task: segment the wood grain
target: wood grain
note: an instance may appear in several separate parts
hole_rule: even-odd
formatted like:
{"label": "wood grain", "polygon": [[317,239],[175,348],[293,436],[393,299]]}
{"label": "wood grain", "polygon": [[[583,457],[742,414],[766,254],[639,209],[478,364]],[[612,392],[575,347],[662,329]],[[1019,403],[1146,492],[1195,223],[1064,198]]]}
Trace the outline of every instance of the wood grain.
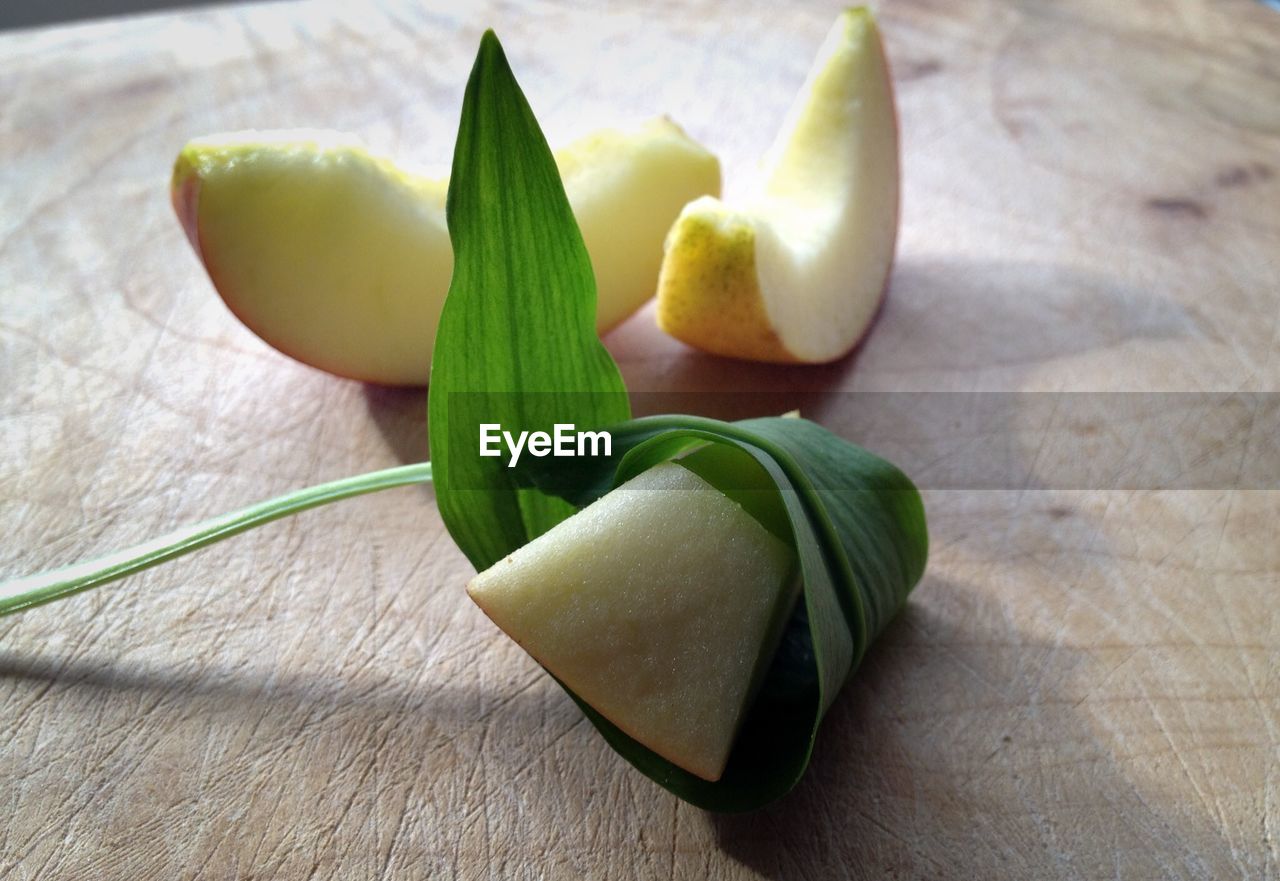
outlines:
{"label": "wood grain", "polygon": [[[928,575],[825,722],[811,774],[789,798],[756,815],[718,818],[680,804],[618,760],[550,681],[464,598],[467,564],[443,533],[428,490],[404,490],[308,513],[122,584],[0,622],[0,878],[120,878],[1276,878],[1280,876],[1279,492],[1228,487],[1193,490],[932,490],[925,493],[934,540]],[[608,14],[543,2],[438,6],[269,3],[0,34],[0,575],[68,563],[297,486],[425,457],[424,393],[367,388],[298,366],[257,341],[221,305],[183,238],[167,202],[167,169],[185,139],[217,130],[311,125],[349,130],[411,162],[447,162],[465,77],[482,27],[495,26],[553,143],[608,123],[667,112],[723,157],[729,195],[743,192],[835,10],[826,4],[611,3]],[[905,203],[899,262],[879,325],[856,356],[830,368],[780,369],[702,357],[659,335],[645,312],[607,339],[634,390],[804,391],[828,396],[827,416],[857,425],[836,392],[860,390],[1280,391],[1280,14],[1247,0],[1060,4],[885,0],[880,10],[897,84],[904,144]]]}

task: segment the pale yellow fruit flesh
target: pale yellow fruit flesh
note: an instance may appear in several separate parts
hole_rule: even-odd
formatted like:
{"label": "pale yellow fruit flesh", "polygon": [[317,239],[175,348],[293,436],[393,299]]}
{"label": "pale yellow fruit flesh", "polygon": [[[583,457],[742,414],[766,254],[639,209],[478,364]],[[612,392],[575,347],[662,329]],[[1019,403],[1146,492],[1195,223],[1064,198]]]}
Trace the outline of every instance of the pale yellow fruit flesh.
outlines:
{"label": "pale yellow fruit flesh", "polygon": [[767,160],[762,190],[742,208],[733,208],[712,197],[700,198],[685,207],[668,237],[659,285],[657,319],[663,330],[690,344],[718,354],[774,362],[824,362],[839,358],[855,346],[872,321],[885,289],[895,249],[899,204],[899,162],[897,125],[892,86],[878,30],[870,12],[861,7],[843,12],[829,34]]}
{"label": "pale yellow fruit flesh", "polygon": [[474,578],[467,591],[486,614],[556,677],[624,732],[676,765],[707,780],[720,779],[755,684],[771,658],[781,620],[795,598],[794,552],[733,501],[681,465],[669,462],[641,474]]}
{"label": "pale yellow fruit flesh", "polygon": [[[428,382],[433,339],[452,270],[452,252],[443,211],[448,181],[419,176],[367,151],[357,139],[330,131],[235,132],[193,140],[180,152],[171,186],[175,210],[216,288],[233,312],[266,342],[297,359],[339,375],[392,385],[419,385]],[[633,131],[607,130],[593,134],[556,153],[566,190],[590,253],[598,284],[597,326],[603,332],[624,319],[654,294],[665,235],[683,205],[700,195],[719,192],[719,161],[666,119],[657,119]]]}

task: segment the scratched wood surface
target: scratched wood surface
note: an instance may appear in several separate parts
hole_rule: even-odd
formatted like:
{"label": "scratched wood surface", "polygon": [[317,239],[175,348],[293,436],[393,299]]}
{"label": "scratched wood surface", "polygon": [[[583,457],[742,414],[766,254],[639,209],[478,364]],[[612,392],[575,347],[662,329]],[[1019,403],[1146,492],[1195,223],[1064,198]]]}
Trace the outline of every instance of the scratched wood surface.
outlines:
{"label": "scratched wood surface", "polygon": [[[755,815],[719,818],[678,803],[616,758],[558,689],[464,598],[467,564],[443,533],[429,490],[403,490],[308,513],[122,584],[0,622],[0,878],[366,878],[1280,878],[1279,493],[1229,484],[1189,490],[927,489],[934,545],[928,575],[825,722],[810,775],[789,798]],[[424,393],[370,388],[301,367],[258,342],[222,307],[171,216],[166,190],[169,164],[188,136],[247,127],[323,126],[357,132],[377,147],[422,164],[448,161],[464,77],[483,26],[495,26],[553,143],[603,124],[668,112],[722,156],[729,195],[744,189],[835,10],[832,5],[616,3],[607,14],[538,2],[426,6],[248,5],[0,34],[0,575],[65,564],[294,487],[425,457]],[[1253,2],[950,3],[884,0],[880,9],[898,89],[906,173],[902,238],[891,298],[857,357],[820,370],[753,366],[696,355],[658,334],[647,311],[607,339],[634,390],[808,391],[826,397],[825,416],[856,431],[859,415],[838,393],[856,390],[1278,391],[1280,376],[1280,14]]]}

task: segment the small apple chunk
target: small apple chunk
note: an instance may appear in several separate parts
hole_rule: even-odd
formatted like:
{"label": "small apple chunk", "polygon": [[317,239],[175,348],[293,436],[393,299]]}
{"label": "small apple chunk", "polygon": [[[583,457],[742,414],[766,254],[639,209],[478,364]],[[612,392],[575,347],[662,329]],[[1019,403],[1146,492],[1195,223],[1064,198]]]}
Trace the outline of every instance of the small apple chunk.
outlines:
{"label": "small apple chunk", "polygon": [[716,354],[769,362],[817,363],[835,360],[850,351],[864,335],[884,294],[894,256],[899,210],[899,147],[892,83],[875,19],[866,8],[843,11],[830,32],[765,164],[763,189],[741,208],[729,207],[716,198],[703,197],[686,206],[668,236],[659,285],[657,319],[660,327],[683,342]]}
{"label": "small apple chunk", "polygon": [[[391,385],[422,385],[428,382],[433,341],[452,270],[452,251],[444,214],[448,181],[419,175],[371,153],[353,136],[314,130],[236,132],[196,139],[184,146],[174,167],[171,191],[175,212],[217,290],[233,313],[266,342],[298,360],[342,376]],[[590,255],[598,286],[597,326],[602,333],[626,318],[655,293],[664,237],[683,206],[696,196],[719,193],[719,161],[669,120],[660,117],[633,131],[602,130],[555,153],[565,187]]]}
{"label": "small apple chunk", "polygon": [[468,594],[494,622],[571,690],[631,737],[690,773],[711,781],[719,779],[755,688],[772,658],[783,621],[797,595],[794,552],[730,498],[678,463],[665,463],[642,473],[475,577],[468,586]]}

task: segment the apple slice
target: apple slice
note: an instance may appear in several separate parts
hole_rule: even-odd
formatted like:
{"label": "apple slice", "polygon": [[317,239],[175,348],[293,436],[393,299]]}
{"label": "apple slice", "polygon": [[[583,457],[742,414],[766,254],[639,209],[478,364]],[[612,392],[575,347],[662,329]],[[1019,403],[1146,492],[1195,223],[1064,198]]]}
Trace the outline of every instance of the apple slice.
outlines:
{"label": "apple slice", "polygon": [[865,7],[843,11],[829,34],[773,148],[762,191],[738,211],[708,196],[686,206],[668,237],[659,286],[657,319],[660,327],[681,340],[712,353],[761,361],[818,363],[834,360],[851,351],[869,327],[884,294],[894,254],[899,210],[899,165],[897,123],[891,80],[875,20]]}
{"label": "apple slice", "polygon": [[[234,132],[193,140],[180,153],[173,172],[172,199],[178,217],[217,290],[235,315],[269,344],[299,360],[336,374],[384,384],[419,385],[427,383],[436,327],[452,271],[452,254],[444,210],[448,181],[421,176],[368,152],[356,138],[331,131]],[[719,192],[719,162],[668,119],[656,119],[635,131],[604,130],[588,136],[555,154],[591,258],[599,289],[597,317],[601,332],[619,323],[653,295],[662,255],[662,240],[682,206],[699,195]]]}
{"label": "apple slice", "polygon": [[468,586],[469,595],[495,623],[575,693],[630,736],[683,769],[711,781],[719,779],[754,688],[773,656],[781,626],[796,595],[793,551],[732,500],[680,464],[666,463],[642,473],[475,577]]}

